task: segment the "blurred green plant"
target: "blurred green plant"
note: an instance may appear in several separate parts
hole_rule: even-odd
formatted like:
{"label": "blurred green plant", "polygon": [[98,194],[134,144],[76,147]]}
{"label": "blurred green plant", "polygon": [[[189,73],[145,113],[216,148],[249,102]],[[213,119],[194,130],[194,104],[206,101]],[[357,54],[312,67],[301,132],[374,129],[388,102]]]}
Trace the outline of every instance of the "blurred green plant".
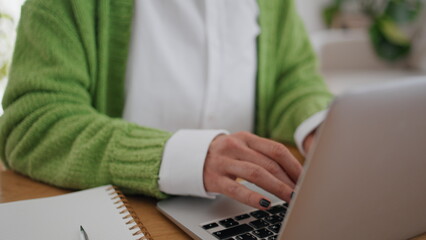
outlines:
{"label": "blurred green plant", "polygon": [[1,80],[6,77],[8,72],[13,45],[14,37],[15,33],[14,32],[14,23],[13,19],[10,15],[0,12],[0,80]]}
{"label": "blurred green plant", "polygon": [[[371,25],[369,29],[369,33],[372,44],[377,55],[386,61],[393,62],[403,59],[409,55],[411,51],[411,37],[404,29],[414,23],[420,14],[424,5],[424,0],[356,0],[362,13],[371,20]],[[344,4],[353,0],[334,0],[331,4],[325,7],[323,11],[323,18],[326,25],[330,27],[335,19],[342,13]]]}
{"label": "blurred green plant", "polygon": [[335,18],[339,15],[341,11],[342,5],[345,0],[334,0],[331,4],[327,5],[323,10],[322,14],[323,20],[328,27],[332,27],[331,26]]}

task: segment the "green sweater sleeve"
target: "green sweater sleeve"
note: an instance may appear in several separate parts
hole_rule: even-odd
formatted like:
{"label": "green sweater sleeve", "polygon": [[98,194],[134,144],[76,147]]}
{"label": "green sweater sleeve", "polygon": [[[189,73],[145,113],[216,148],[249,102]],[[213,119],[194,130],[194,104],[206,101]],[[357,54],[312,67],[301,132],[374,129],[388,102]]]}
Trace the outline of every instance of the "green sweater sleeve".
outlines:
{"label": "green sweater sleeve", "polygon": [[308,36],[306,32],[302,21],[295,8],[295,4],[293,0],[266,0],[261,2],[263,9],[267,10],[269,14],[261,16],[261,24],[268,25],[269,32],[265,32],[263,39],[261,35],[260,49],[271,49],[260,53],[261,60],[264,54],[269,59],[268,66],[261,66],[261,69],[269,69],[264,76],[273,75],[274,81],[264,83],[263,89],[270,89],[270,92],[263,95],[269,105],[264,107],[270,112],[265,119],[267,132],[267,136],[278,141],[290,143],[294,143],[294,133],[298,126],[305,120],[314,114],[327,108],[333,96],[328,90],[322,78],[318,72],[317,61]]}
{"label": "green sweater sleeve", "polygon": [[[42,1],[28,1],[23,8],[8,86],[3,99],[4,114],[0,120],[0,156],[6,167],[13,169],[40,181],[65,188],[80,189],[106,184],[113,184],[122,188],[125,192],[148,195],[160,198],[167,196],[159,191],[157,182],[164,144],[171,135],[170,133],[143,127],[106,116],[93,107],[93,95],[90,90],[94,81],[93,62],[86,57],[88,50],[82,42],[82,38],[74,25],[75,16],[70,16],[69,9],[50,11],[51,7],[43,6]],[[59,4],[66,2],[54,0]]]}

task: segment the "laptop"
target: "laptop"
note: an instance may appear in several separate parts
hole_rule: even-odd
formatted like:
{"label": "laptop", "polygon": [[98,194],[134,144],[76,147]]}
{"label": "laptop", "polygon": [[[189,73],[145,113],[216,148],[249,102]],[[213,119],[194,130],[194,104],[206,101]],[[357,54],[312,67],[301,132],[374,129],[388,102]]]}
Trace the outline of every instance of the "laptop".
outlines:
{"label": "laptop", "polygon": [[356,240],[408,239],[426,233],[426,77],[423,79],[406,81],[359,89],[337,97],[332,104],[325,120],[319,130],[319,134],[313,149],[307,157],[303,172],[297,184],[291,203],[286,203],[252,184],[244,183],[250,188],[264,194],[272,200],[272,207],[267,211],[260,211],[242,204],[222,195],[213,200],[193,197],[176,197],[161,201],[156,205],[160,211],[194,239],[260,239],[301,240],[314,239],[335,240],[339,239]]}

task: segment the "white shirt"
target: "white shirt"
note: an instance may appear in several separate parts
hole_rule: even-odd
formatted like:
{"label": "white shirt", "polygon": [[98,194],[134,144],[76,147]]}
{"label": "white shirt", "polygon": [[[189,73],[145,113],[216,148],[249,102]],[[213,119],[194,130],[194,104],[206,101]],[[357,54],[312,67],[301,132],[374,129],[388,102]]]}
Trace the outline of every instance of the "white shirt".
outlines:
{"label": "white shirt", "polygon": [[[189,195],[207,197],[213,196],[205,192],[203,181],[203,167],[209,144],[217,135],[240,131],[253,131],[257,67],[256,40],[260,30],[257,21],[259,11],[256,0],[187,0],[183,1],[173,0],[136,0],[135,4],[132,35],[130,45],[130,51],[126,77],[126,102],[124,110],[124,119],[141,125],[176,132],[168,141],[164,150],[159,179],[160,190],[168,194]],[[307,134],[319,124],[296,131],[300,146]]]}

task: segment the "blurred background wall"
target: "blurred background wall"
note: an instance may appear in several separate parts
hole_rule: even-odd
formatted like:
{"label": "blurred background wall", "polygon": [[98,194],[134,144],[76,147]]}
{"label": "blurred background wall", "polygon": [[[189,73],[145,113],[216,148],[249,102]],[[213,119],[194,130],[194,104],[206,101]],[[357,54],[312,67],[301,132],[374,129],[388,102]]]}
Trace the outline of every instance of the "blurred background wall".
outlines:
{"label": "blurred background wall", "polygon": [[321,9],[325,6],[331,1],[329,0],[296,0],[296,2],[299,12],[300,16],[304,19],[306,28],[309,33],[314,33],[325,29],[325,25],[322,20],[321,13]]}
{"label": "blurred background wall", "polygon": [[[374,84],[381,84],[394,81],[407,81],[420,78],[426,80],[426,0],[296,0],[299,13],[304,21],[320,63],[320,69],[331,91],[337,95],[354,88]],[[325,15],[329,21],[327,26]]]}

